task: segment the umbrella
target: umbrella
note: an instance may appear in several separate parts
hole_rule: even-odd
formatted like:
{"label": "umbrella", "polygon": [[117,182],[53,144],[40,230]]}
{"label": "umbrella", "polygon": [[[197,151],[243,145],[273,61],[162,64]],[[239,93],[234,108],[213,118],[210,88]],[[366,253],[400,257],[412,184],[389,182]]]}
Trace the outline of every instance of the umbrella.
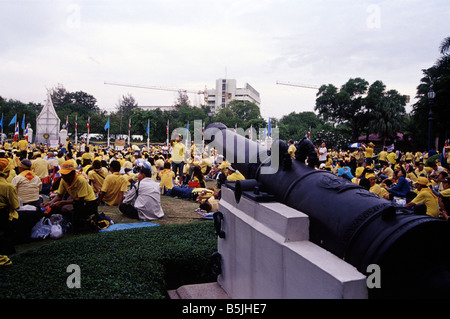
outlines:
{"label": "umbrella", "polygon": [[347,147],[352,148],[357,148],[361,147],[361,144],[359,143],[355,143],[351,144]]}

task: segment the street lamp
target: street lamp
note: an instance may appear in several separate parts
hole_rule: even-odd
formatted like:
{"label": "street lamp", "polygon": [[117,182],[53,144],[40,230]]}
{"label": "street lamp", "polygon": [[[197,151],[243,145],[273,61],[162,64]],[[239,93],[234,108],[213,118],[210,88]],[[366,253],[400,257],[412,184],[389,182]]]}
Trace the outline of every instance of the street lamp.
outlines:
{"label": "street lamp", "polygon": [[436,94],[431,86],[430,89],[427,95],[428,97],[429,108],[428,125],[428,150],[434,149],[434,141],[433,143],[434,136],[433,123],[434,119],[433,108],[434,100],[436,96]]}

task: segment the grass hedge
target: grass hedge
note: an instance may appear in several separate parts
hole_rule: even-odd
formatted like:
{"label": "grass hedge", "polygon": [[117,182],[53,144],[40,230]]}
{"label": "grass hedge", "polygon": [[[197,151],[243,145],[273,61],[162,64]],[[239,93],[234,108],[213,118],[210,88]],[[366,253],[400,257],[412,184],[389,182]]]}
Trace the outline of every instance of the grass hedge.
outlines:
{"label": "grass hedge", "polygon": [[[0,268],[0,298],[15,298],[40,299],[44,298],[67,299],[109,299],[122,298],[145,299],[164,299],[167,289],[173,289],[186,284],[208,282],[216,280],[211,271],[210,256],[218,249],[212,221],[202,221],[196,223],[133,229],[82,235],[56,241],[47,240],[48,244],[11,255],[13,266]],[[67,271],[67,267],[72,264],[80,266],[80,278],[81,288],[68,288],[66,281],[72,273]]]}

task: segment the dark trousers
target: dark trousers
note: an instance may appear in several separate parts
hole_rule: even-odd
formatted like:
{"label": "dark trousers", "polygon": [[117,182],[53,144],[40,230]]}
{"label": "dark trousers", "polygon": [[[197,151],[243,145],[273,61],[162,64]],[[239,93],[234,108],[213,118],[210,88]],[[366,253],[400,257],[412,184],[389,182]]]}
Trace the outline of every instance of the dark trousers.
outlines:
{"label": "dark trousers", "polygon": [[135,219],[139,219],[138,210],[133,206],[128,204],[122,203],[121,205],[120,203],[119,209],[123,214],[130,218]]}
{"label": "dark trousers", "polygon": [[[180,182],[184,181],[183,180],[183,173],[184,161],[180,162],[172,162],[172,170],[176,173],[174,174],[180,176]],[[178,174],[177,172],[178,170]]]}
{"label": "dark trousers", "polygon": [[98,213],[98,203],[97,199],[92,201],[73,201],[73,210],[71,213],[70,219],[72,223],[74,233],[76,233],[82,229],[85,225],[91,224],[89,218]]}

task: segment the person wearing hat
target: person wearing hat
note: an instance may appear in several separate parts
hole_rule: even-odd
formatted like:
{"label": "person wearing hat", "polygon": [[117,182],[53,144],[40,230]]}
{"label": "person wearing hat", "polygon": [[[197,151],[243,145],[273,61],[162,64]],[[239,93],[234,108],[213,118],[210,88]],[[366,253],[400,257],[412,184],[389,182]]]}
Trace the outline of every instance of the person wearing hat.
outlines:
{"label": "person wearing hat", "polygon": [[[53,213],[53,208],[57,208],[61,209],[64,206],[72,204],[74,208],[69,213],[75,233],[78,229],[78,227],[92,215],[96,214],[98,210],[98,206],[96,197],[92,187],[89,184],[87,180],[76,171],[76,167],[71,160],[63,162],[59,171],[61,175],[61,181],[57,190],[56,191],[56,196],[50,201],[42,205],[45,207],[50,205]],[[68,195],[70,199],[62,200],[65,195]],[[62,209],[61,213],[65,212]]]}
{"label": "person wearing hat", "polygon": [[7,182],[6,179],[9,176],[11,168],[9,161],[4,158],[0,158],[0,266],[7,265],[11,265],[11,260],[6,255],[16,252],[12,242],[11,237],[17,220],[19,216],[16,210],[20,208],[20,204],[16,189],[13,185]]}
{"label": "person wearing hat", "polygon": [[42,182],[40,178],[32,171],[32,162],[27,159],[23,159],[18,166],[19,174],[12,179],[11,184],[16,187],[17,193],[19,197],[22,201],[24,205],[30,205],[35,206],[38,210],[42,202],[42,198],[38,195],[42,189]]}
{"label": "person wearing hat", "polygon": [[389,194],[387,190],[383,187],[376,183],[376,175],[373,173],[367,173],[365,176],[365,178],[369,180],[370,185],[369,192],[373,193],[383,198],[388,198],[389,196]]}
{"label": "person wearing hat", "polygon": [[434,195],[432,191],[428,186],[431,185],[427,177],[420,176],[414,184],[415,184],[418,193],[416,197],[410,202],[406,204],[406,208],[412,208],[418,204],[424,204],[426,207],[426,214],[433,217],[439,218],[439,208],[438,199],[436,195]]}
{"label": "person wearing hat", "polygon": [[227,181],[234,182],[238,180],[245,180],[245,179],[244,175],[230,165],[230,166],[227,167],[228,170],[227,175]]}

